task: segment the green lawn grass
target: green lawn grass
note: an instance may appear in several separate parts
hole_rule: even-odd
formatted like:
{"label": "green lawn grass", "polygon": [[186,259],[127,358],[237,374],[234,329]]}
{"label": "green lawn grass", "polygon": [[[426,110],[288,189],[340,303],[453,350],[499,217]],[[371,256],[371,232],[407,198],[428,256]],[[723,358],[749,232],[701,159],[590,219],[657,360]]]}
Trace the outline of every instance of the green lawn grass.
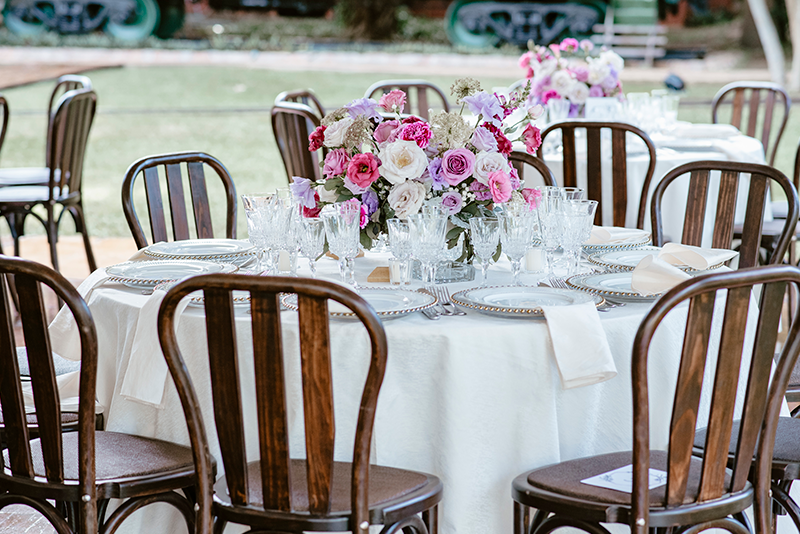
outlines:
{"label": "green lawn grass", "polygon": [[[219,158],[231,172],[239,193],[263,191],[286,185],[286,175],[272,135],[269,110],[277,94],[288,89],[313,88],[327,107],[336,107],[362,96],[365,89],[377,79],[410,78],[404,75],[285,72],[217,67],[104,69],[88,73],[98,94],[99,106],[89,143],[84,171],[83,194],[90,233],[95,236],[128,236],[129,232],[121,210],[120,189],[125,170],[132,162],[146,155],[188,150],[205,151]],[[44,163],[45,109],[53,82],[41,83],[4,91],[10,104],[12,118],[0,158],[0,167],[39,166]],[[796,140],[800,134],[800,121],[791,121],[778,154],[777,167],[788,174],[792,170]],[[688,106],[681,109],[681,119],[697,122],[710,122],[710,111],[707,107]],[[719,87],[699,86],[688,89],[687,98],[710,98]],[[508,78],[481,79],[484,88],[510,85],[519,75],[513,71]],[[427,78],[447,91],[454,78],[435,76]],[[649,85],[627,84],[626,91],[654,89]],[[25,228],[28,233],[39,233],[36,222],[30,219]],[[240,207],[239,234],[245,236],[243,213]],[[66,234],[73,230],[70,224],[65,224]],[[0,233],[7,233],[7,227],[1,226]],[[220,199],[212,189],[212,199]]]}

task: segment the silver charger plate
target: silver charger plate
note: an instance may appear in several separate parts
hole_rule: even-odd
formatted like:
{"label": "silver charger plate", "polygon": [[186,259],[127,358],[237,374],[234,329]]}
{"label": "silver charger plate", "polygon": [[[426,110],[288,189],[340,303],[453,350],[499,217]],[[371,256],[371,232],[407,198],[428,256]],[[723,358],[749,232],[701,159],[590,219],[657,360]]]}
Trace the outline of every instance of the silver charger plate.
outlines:
{"label": "silver charger plate", "polygon": [[646,238],[622,243],[602,244],[584,244],[582,247],[586,253],[591,254],[608,251],[633,249],[645,246],[651,245],[652,241],[652,237],[648,235]]}
{"label": "silver charger plate", "polygon": [[[359,288],[356,292],[374,308],[378,316],[382,319],[389,319],[430,308],[435,305],[437,301],[435,297],[428,293],[408,290],[402,290],[383,288]],[[328,300],[329,316],[337,318],[356,318],[355,314],[347,308],[333,301]],[[283,305],[292,310],[298,310],[297,294],[287,294],[282,297],[281,301]]]}
{"label": "silver charger plate", "polygon": [[121,283],[129,287],[138,288],[152,288],[164,282],[173,281],[204,274],[233,273],[238,270],[238,266],[228,263],[221,263],[208,261],[186,260],[165,260],[163,261],[150,261],[126,262],[106,268],[109,281]]}
{"label": "silver charger plate", "polygon": [[586,292],[618,300],[639,301],[641,302],[652,301],[660,297],[660,295],[644,296],[633,290],[631,286],[632,272],[612,272],[608,273],[582,274],[571,277],[566,280],[567,285],[577,290]]}
{"label": "silver charger plate", "polygon": [[[234,306],[250,305],[250,293],[247,291],[236,290],[232,292],[232,300]],[[195,307],[204,307],[204,292],[200,290],[188,294],[189,299],[188,306]],[[179,282],[177,281],[172,281],[159,284],[153,290],[159,290],[168,291]]]}
{"label": "silver charger plate", "polygon": [[597,306],[605,300],[601,297],[573,290],[530,286],[490,286],[464,290],[453,294],[450,299],[457,305],[489,315],[513,318],[543,317],[541,306],[564,306],[592,302]]}
{"label": "silver charger plate", "polygon": [[152,258],[161,259],[202,260],[225,261],[231,262],[239,260],[246,260],[248,256],[253,256],[256,251],[255,247],[246,241],[231,239],[193,239],[169,242],[159,242],[144,248],[144,254]]}
{"label": "silver charger plate", "polygon": [[[647,246],[634,249],[617,250],[597,253],[589,256],[588,261],[603,268],[613,270],[632,271],[645,256],[652,255],[657,256],[662,249],[658,247]],[[687,272],[697,272],[698,270],[686,265],[675,265],[675,267]],[[709,269],[715,269],[722,266],[725,262],[721,262],[717,264],[709,267]]]}

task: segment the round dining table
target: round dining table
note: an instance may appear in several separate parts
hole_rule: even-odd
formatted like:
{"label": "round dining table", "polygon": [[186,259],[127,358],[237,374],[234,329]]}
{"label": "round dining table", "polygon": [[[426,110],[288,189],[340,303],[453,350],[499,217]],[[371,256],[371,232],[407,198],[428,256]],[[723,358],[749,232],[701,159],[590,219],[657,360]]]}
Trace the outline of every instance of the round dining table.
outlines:
{"label": "round dining table", "polygon": [[[542,317],[506,318],[469,311],[463,316],[443,316],[434,321],[419,312],[383,321],[388,340],[388,364],[378,403],[371,453],[372,463],[432,473],[443,480],[444,492],[439,514],[442,534],[508,533],[512,531],[511,479],[525,470],[588,455],[630,449],[632,441],[631,346],[638,327],[651,303],[632,303],[598,314],[618,373],[613,379],[585,387],[564,389],[555,361],[548,326]],[[172,379],[146,374],[145,380],[165,383],[161,403],[148,403],[120,391],[137,353],[131,348],[144,345],[134,335],[155,336],[155,319],[140,313],[153,296],[109,281],[92,292],[88,302],[96,323],[99,341],[98,402],[106,408],[106,430],[129,433],[189,444],[183,413]],[[353,319],[330,319],[336,426],[336,460],[351,460],[355,425],[370,350],[364,328]],[[659,328],[650,352],[652,447],[665,448],[674,384],[678,368],[686,317],[685,305],[671,312]],[[197,390],[218,469],[222,469],[213,421],[203,307],[189,305],[182,314],[177,329],[179,345]],[[290,310],[282,311],[283,339],[288,388],[291,454],[295,457],[304,457],[299,358],[297,313]],[[245,421],[252,422],[246,437],[249,461],[258,458],[249,307],[236,305],[236,325]],[[135,514],[123,526],[124,532],[183,531],[180,517],[164,505]],[[356,280],[364,287],[389,285],[366,282],[375,268],[388,265],[389,253],[369,253],[355,260]],[[511,285],[509,264],[504,258],[489,268],[489,286]],[[339,280],[337,262],[324,257],[318,261],[318,277]],[[478,285],[475,280],[447,285],[451,293]],[[522,283],[535,286],[542,274],[522,274]],[[586,346],[600,342],[576,329]],[[137,327],[140,321],[152,322],[152,331]],[[299,275],[309,275],[303,258]],[[226,532],[239,531],[231,524]],[[420,288],[417,281],[407,288]]]}

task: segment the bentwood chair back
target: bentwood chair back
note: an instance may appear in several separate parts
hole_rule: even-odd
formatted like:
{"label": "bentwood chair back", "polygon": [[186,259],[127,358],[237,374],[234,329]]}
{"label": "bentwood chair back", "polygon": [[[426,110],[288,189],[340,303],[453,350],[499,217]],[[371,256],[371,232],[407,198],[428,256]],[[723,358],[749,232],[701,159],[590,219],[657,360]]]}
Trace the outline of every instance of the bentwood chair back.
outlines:
{"label": "bentwood chair back", "polygon": [[[644,225],[646,202],[656,163],[656,151],[653,143],[645,132],[635,126],[626,123],[594,121],[563,121],[551,125],[542,132],[542,143],[537,152],[538,158],[543,158],[543,149],[546,138],[554,132],[561,132],[563,142],[562,187],[580,187],[578,179],[578,160],[585,160],[587,177],[586,192],[588,199],[599,201],[595,216],[595,224],[602,224],[604,210],[611,210],[613,226],[625,227],[626,223],[629,191],[627,169],[628,140],[629,134],[636,137],[646,148],[649,158],[648,168],[643,180],[636,220],[636,227],[642,229]],[[608,179],[603,177],[603,161],[605,152],[602,146],[603,132],[611,132],[611,167],[612,199],[603,198],[603,182]],[[579,154],[576,145],[576,130],[585,130],[586,140],[586,155]]]}
{"label": "bentwood chair back", "polygon": [[277,104],[288,102],[303,104],[312,108],[320,120],[325,116],[325,111],[324,107],[314,91],[311,89],[300,89],[296,90],[284,91],[277,96],[274,103]]}
{"label": "bentwood chair back", "polygon": [[[746,135],[759,138],[763,145],[766,158],[769,165],[773,165],[779,143],[787,123],[791,106],[791,99],[786,91],[781,85],[770,82],[760,82],[745,81],[730,83],[719,90],[712,101],[712,123],[723,122],[720,109],[731,105],[731,117],[729,123],[739,129]],[[774,140],[770,140],[774,132]],[[780,111],[775,107],[780,106]]]}
{"label": "bentwood chair back", "polygon": [[[387,342],[381,322],[367,302],[347,288],[322,280],[281,277],[254,277],[235,275],[204,275],[185,280],[171,289],[161,304],[158,321],[160,342],[184,409],[199,476],[198,506],[205,517],[196,532],[209,533],[212,513],[216,518],[215,532],[221,532],[227,522],[247,525],[254,531],[284,532],[331,531],[367,534],[370,524],[394,525],[387,533],[410,527],[420,534],[428,533],[420,512],[429,526],[435,522],[436,507],[441,498],[441,482],[431,475],[370,465],[370,447],[378,395],[386,368]],[[371,348],[365,384],[360,392],[352,463],[335,462],[334,392],[328,307],[329,298],[351,310],[365,328]],[[296,294],[299,320],[299,366],[302,383],[300,398],[305,441],[304,461],[290,458],[288,414],[293,412],[286,401],[293,398],[285,369],[295,367],[291,360],[284,361],[280,293]],[[197,290],[203,290],[206,319],[209,377],[189,376],[174,331],[176,308],[183,297]],[[257,425],[244,419],[242,394],[245,377],[239,370],[252,368],[238,356],[232,291],[249,291],[253,344],[239,352],[251,352],[255,370],[246,372],[246,381],[254,381]],[[216,485],[212,506],[209,445],[193,380],[205,383],[210,380],[214,425],[226,475]],[[252,429],[258,433],[258,461],[248,463],[245,449],[246,433]]]}
{"label": "bentwood chair back", "polygon": [[327,148],[323,147],[321,157],[318,151],[309,151],[309,136],[320,124],[320,119],[311,107],[304,104],[286,101],[275,104],[272,109],[272,125],[274,136],[286,170],[288,181],[292,182],[295,176],[316,180],[320,179],[320,156],[323,160],[327,152]]}
{"label": "bentwood chair back", "polygon": [[48,113],[47,136],[45,166],[50,168],[50,144],[51,140],[50,131],[53,125],[57,109],[57,105],[61,97],[68,92],[81,89],[92,90],[93,86],[90,78],[82,75],[68,74],[59,77],[53,90],[50,96],[48,107]]}
{"label": "bentwood chair back", "polygon": [[9,122],[9,110],[8,103],[4,96],[0,93],[0,119],[2,119],[2,123],[0,125],[0,153],[1,153],[3,145]]}
{"label": "bentwood chair back", "polygon": [[428,122],[431,109],[435,111],[442,110],[447,112],[450,108],[446,95],[439,87],[432,83],[424,80],[381,80],[371,85],[365,93],[365,97],[377,100],[384,94],[397,89],[401,90],[406,93],[406,102],[404,113],[421,117]]}
{"label": "bentwood chair back", "polygon": [[529,168],[539,175],[545,186],[557,186],[555,178],[552,172],[542,159],[522,151],[514,150],[508,156],[509,161],[513,167],[517,172],[520,179],[526,182],[526,186],[531,187],[535,184],[526,181],[528,177],[526,173]]}
{"label": "bentwood chair back", "polygon": [[[193,238],[215,238],[205,170],[206,165],[212,169],[222,184],[225,202],[226,226],[225,236],[230,239],[236,238],[237,197],[234,183],[227,169],[217,158],[202,152],[181,152],[144,157],[131,164],[126,173],[122,188],[122,200],[123,212],[138,249],[148,246],[148,240],[135,206],[135,183],[139,176],[144,180],[147,213],[152,243],[169,241],[168,225],[172,225],[172,236],[175,241]],[[182,169],[185,165],[188,178],[188,202],[191,206],[194,223],[194,236],[190,231],[190,221]],[[168,204],[164,202],[162,195],[162,183],[167,188]]]}
{"label": "bentwood chair back", "polygon": [[[132,513],[153,502],[166,502],[176,507],[183,515],[191,531],[194,524],[193,504],[173,490],[193,488],[195,479],[190,448],[144,437],[95,430],[95,410],[98,340],[91,312],[73,285],[57,272],[43,265],[18,258],[3,256],[0,260],[0,362],[3,372],[0,376],[0,396],[7,449],[3,451],[0,473],[0,509],[16,504],[35,508],[61,534],[95,534],[99,532],[112,532]],[[66,305],[61,313],[70,313],[76,322],[81,355],[79,375],[78,432],[63,433],[61,405],[42,293],[42,287],[50,288]],[[24,386],[20,378],[14,330],[15,314],[9,302],[9,279],[12,275],[19,299],[18,311],[27,352],[27,360],[30,370],[30,382]],[[30,385],[38,424],[38,437],[34,439],[29,428],[24,391]],[[105,510],[111,498],[126,499],[105,521]]]}
{"label": "bentwood chair back", "polygon": [[[701,276],[683,282],[663,295],[646,315],[635,337],[630,372],[633,395],[633,450],[573,460],[525,473],[514,480],[512,493],[517,509],[516,533],[526,532],[532,522],[538,534],[546,534],[561,526],[573,526],[592,533],[604,532],[599,523],[612,522],[627,524],[635,534],[645,534],[661,528],[691,527],[679,531],[697,532],[712,526],[746,534],[744,511],[755,501],[756,534],[770,534],[770,472],[776,428],[788,379],[800,349],[800,324],[793,323],[788,338],[771,374],[784,294],[788,285],[800,284],[800,269],[788,266],[769,266]],[[650,401],[661,403],[662,399],[649,399],[648,356],[661,322],[673,309],[688,303],[685,335],[675,387],[666,451],[651,450]],[[580,480],[631,464],[633,469],[632,494],[584,484]],[[702,398],[708,400],[708,427],[704,459],[691,456]],[[649,490],[649,468],[666,471],[666,484]],[[758,313],[751,312],[752,288],[760,284],[761,295]],[[733,431],[737,392],[743,392],[739,426]],[[732,438],[739,441],[732,463],[728,464],[728,451]],[[704,381],[704,372],[713,367],[714,381]],[[539,510],[533,519],[527,514],[527,507]],[[753,483],[747,481],[753,467]]]}
{"label": "bentwood chair back", "polygon": [[[651,217],[654,245],[663,246],[665,239],[662,227],[662,203],[667,188],[685,186],[681,184],[672,185],[683,176],[689,173],[689,182],[683,231],[680,243],[687,245],[701,246],[706,225],[713,224],[713,234],[710,246],[714,248],[732,248],[737,194],[743,183],[747,190],[747,205],[742,229],[738,263],[739,269],[759,265],[763,220],[770,187],[780,187],[788,201],[787,218],[782,220],[782,228],[767,263],[773,264],[782,262],[795,230],[800,210],[797,193],[793,185],[783,173],[769,166],[747,163],[716,161],[699,161],[685,164],[670,171],[658,184],[653,192],[651,204]],[[707,206],[714,172],[719,172],[719,178],[715,179],[718,190],[715,217],[707,216]]]}

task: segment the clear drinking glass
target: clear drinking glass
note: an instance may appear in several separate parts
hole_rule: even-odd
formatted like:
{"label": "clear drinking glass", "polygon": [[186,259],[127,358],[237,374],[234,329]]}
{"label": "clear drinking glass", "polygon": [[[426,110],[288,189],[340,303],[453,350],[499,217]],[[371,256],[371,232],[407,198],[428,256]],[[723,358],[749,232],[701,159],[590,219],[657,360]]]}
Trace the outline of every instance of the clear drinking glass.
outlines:
{"label": "clear drinking glass", "polygon": [[409,233],[409,225],[407,221],[395,218],[387,220],[389,235],[389,248],[394,257],[408,261],[411,257],[411,245]]}
{"label": "clear drinking glass", "polygon": [[589,239],[597,205],[597,201],[587,200],[561,200],[561,212],[563,232],[562,243],[567,261],[569,275],[577,274],[582,243]]}
{"label": "clear drinking glass", "polygon": [[334,206],[334,212],[322,215],[325,226],[325,231],[329,246],[329,250],[339,258],[340,273],[344,283],[357,287],[353,266],[354,259],[358,252],[360,230],[359,226],[360,218],[360,206],[356,204],[341,203]]}
{"label": "clear drinking glass", "polygon": [[265,216],[265,212],[275,196],[271,193],[260,193],[256,194],[244,194],[241,196],[247,221],[249,242],[256,248],[257,260],[256,271],[262,272],[271,268],[269,264],[269,257],[267,254],[267,234],[266,230],[268,226]]}
{"label": "clear drinking glass", "polygon": [[323,220],[319,218],[304,218],[302,221],[302,227],[300,235],[300,251],[302,255],[308,259],[312,277],[316,279],[316,259],[324,252],[325,236],[325,225]]}
{"label": "clear drinking glass", "polygon": [[436,266],[445,243],[447,217],[431,216],[423,214],[418,214],[408,217],[409,234],[411,245],[412,256],[422,264],[423,274],[423,281],[426,287],[432,287],[435,283],[435,274]]}
{"label": "clear drinking glass", "polygon": [[507,209],[498,216],[500,231],[500,240],[502,244],[502,249],[512,264],[513,285],[520,285],[521,260],[527,251],[532,238],[534,215],[524,205],[517,209]]}
{"label": "clear drinking glass", "polygon": [[471,239],[472,245],[476,255],[481,259],[481,271],[482,269],[481,287],[485,287],[487,283],[487,271],[491,258],[496,252],[500,237],[499,223],[497,218],[485,217],[472,217],[469,221],[470,225]]}
{"label": "clear drinking glass", "polygon": [[538,218],[539,226],[539,232],[543,247],[545,251],[545,263],[544,270],[547,276],[552,276],[554,272],[554,263],[555,251],[560,246],[562,229],[561,225],[562,221],[559,216],[560,204],[562,200],[562,195],[558,188],[550,187],[542,188],[542,194],[539,205],[535,211]]}

